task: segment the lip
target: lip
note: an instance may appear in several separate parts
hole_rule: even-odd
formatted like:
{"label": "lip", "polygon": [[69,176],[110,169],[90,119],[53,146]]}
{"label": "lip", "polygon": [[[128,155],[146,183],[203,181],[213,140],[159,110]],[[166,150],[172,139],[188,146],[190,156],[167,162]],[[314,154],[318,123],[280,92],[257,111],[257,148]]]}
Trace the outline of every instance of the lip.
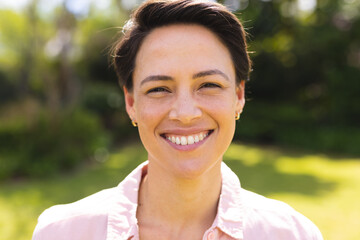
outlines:
{"label": "lip", "polygon": [[[199,147],[207,141],[214,131],[214,129],[200,130],[195,131],[187,130],[182,130],[178,129],[176,130],[168,131],[168,132],[160,134],[161,138],[165,141],[171,146],[177,150],[182,151],[190,151],[194,150]],[[184,136],[198,134],[196,133],[205,132],[203,131],[208,131],[208,135],[201,141],[188,145],[180,145],[176,144],[169,140],[164,136],[167,134],[180,135]]]}

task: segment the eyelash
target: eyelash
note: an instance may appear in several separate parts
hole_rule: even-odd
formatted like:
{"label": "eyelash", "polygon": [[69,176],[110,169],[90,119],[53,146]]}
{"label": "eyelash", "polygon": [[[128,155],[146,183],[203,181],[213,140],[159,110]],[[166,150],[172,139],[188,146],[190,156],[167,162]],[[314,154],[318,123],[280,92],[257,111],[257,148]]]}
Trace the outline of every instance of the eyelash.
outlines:
{"label": "eyelash", "polygon": [[157,88],[153,88],[147,91],[147,93],[151,93],[164,92],[168,92],[170,91],[163,87],[155,87]]}
{"label": "eyelash", "polygon": [[[170,92],[169,90],[164,87],[156,87],[154,88],[153,88],[147,91],[147,94],[151,93],[166,92]],[[202,88],[221,88],[221,86],[215,83],[212,83],[208,82],[203,84],[199,87]]]}
{"label": "eyelash", "polygon": [[205,83],[201,85],[201,88],[205,87],[214,88],[221,88],[221,86],[215,83],[213,83],[207,82],[209,83]]}

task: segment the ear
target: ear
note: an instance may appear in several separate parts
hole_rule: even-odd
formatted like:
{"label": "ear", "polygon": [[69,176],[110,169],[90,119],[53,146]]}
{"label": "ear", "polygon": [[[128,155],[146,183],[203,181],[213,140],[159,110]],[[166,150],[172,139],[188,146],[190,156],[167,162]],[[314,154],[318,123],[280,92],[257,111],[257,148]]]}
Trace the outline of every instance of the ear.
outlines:
{"label": "ear", "polygon": [[241,83],[237,85],[236,90],[237,101],[236,102],[236,110],[237,114],[239,112],[241,113],[243,110],[245,103],[245,81],[241,80],[243,81],[239,82]]}
{"label": "ear", "polygon": [[136,115],[135,102],[134,97],[132,92],[128,91],[128,89],[124,86],[123,88],[125,100],[126,108],[126,110],[131,120],[137,121],[136,120]]}

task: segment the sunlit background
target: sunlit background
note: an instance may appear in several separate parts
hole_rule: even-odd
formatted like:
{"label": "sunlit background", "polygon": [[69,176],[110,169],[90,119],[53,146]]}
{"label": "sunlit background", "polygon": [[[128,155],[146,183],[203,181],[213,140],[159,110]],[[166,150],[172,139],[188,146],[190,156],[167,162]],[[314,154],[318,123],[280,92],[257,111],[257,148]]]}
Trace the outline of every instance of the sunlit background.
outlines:
{"label": "sunlit background", "polygon": [[[74,201],[104,188],[114,186],[140,162],[147,158],[139,142],[136,129],[132,127],[124,108],[123,95],[109,62],[108,52],[113,42],[121,36],[121,30],[133,8],[143,1],[136,0],[0,0],[0,233],[3,239],[30,239],[38,215],[48,206]],[[249,49],[253,63],[251,78],[247,85],[247,101],[244,112],[238,122],[233,144],[224,159],[238,174],[243,186],[258,193],[288,202],[315,222],[329,240],[360,240],[358,225],[360,206],[357,202],[360,196],[360,1],[354,0],[222,0],[224,4],[240,18],[248,33]]]}

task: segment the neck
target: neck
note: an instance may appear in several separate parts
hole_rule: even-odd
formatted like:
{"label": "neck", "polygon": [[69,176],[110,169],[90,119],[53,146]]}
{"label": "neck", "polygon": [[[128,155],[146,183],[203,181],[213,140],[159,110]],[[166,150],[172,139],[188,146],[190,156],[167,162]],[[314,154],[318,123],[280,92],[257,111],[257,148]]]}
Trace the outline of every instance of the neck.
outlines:
{"label": "neck", "polygon": [[161,170],[149,164],[148,173],[144,178],[140,187],[138,212],[137,213],[140,225],[150,225],[167,226],[167,228],[172,228],[174,232],[190,227],[202,228],[204,231],[210,227],[216,216],[217,211],[217,207],[221,189],[221,162],[219,161],[211,169],[197,177],[192,179],[180,178],[175,177],[171,174],[162,172],[160,173]]}

